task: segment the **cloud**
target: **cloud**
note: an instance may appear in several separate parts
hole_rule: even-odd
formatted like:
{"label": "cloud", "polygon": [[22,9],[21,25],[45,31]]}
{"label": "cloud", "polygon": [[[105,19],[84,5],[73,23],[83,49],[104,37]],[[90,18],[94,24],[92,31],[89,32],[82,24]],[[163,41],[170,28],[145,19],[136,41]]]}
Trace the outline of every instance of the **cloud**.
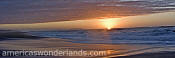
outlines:
{"label": "cloud", "polygon": [[28,1],[20,0],[0,0],[0,24],[10,24],[33,23],[52,22],[59,21],[78,20],[83,20],[96,18],[107,17],[122,17],[139,15],[156,13],[163,12],[170,10],[174,10],[175,8],[175,1],[173,0],[133,0],[26,0]]}

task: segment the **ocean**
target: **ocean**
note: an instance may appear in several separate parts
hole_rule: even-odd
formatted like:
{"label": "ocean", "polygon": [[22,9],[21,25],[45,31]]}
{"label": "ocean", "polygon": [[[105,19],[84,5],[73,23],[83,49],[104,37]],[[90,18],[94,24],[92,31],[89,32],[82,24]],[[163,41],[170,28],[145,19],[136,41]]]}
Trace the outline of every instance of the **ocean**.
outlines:
{"label": "ocean", "polygon": [[66,39],[75,40],[71,42],[76,43],[96,43],[113,44],[140,44],[157,45],[175,45],[175,32],[172,30],[175,30],[175,27],[170,26],[166,27],[162,27],[164,26],[160,27],[146,27],[130,28],[118,28],[110,30],[97,29],[79,30],[63,30],[41,31],[36,31],[28,32],[31,34],[37,36],[46,37],[57,38]]}

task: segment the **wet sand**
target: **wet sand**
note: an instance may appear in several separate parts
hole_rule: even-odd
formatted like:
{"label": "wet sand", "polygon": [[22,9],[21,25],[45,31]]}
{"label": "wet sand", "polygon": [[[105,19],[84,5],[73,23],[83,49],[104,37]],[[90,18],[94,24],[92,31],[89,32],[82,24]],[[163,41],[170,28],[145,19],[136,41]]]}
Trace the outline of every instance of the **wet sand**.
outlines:
{"label": "wet sand", "polygon": [[129,51],[141,49],[150,48],[150,46],[137,45],[133,45],[119,44],[94,44],[78,43],[74,43],[70,42],[73,40],[62,39],[54,38],[45,38],[41,39],[26,39],[14,40],[10,40],[0,41],[0,49],[3,50],[43,50],[41,49],[46,50],[63,48],[76,49],[92,50],[99,50],[110,51],[110,54],[107,55],[118,54],[123,53]]}
{"label": "wet sand", "polygon": [[156,53],[146,53],[134,55],[128,56],[114,57],[111,58],[174,58],[175,56],[175,52],[158,52]]}
{"label": "wet sand", "polygon": [[[170,47],[163,47],[157,46],[145,45],[123,44],[95,44],[79,43],[74,43],[70,42],[74,40],[61,39],[55,38],[50,38],[34,39],[23,39],[25,38],[18,40],[10,40],[0,41],[0,49],[3,50],[52,50],[61,48],[66,49],[66,48],[71,49],[75,49],[92,50],[98,50],[109,51],[109,53],[105,56],[98,56],[98,58],[141,58],[139,57],[143,58],[146,57],[144,58],[148,58],[165,57],[172,57],[174,56],[174,52],[168,52],[158,53],[161,51],[171,51],[175,50],[173,46],[172,48]],[[44,57],[39,56],[39,57],[44,58],[55,58],[50,56],[48,57],[49,56]],[[66,56],[63,57],[68,58],[76,58],[76,56],[72,57]],[[31,58],[28,56],[24,57],[24,56],[22,57],[17,57],[18,58],[24,58],[28,57]],[[78,57],[79,58],[83,58],[85,57],[86,58],[86,56],[82,56],[84,57]],[[158,52],[156,53],[149,53],[151,52]],[[15,57],[13,57],[13,58],[17,58]],[[31,57],[34,58],[36,57]],[[60,57],[55,57],[58,58]],[[36,58],[38,58],[37,56]]]}

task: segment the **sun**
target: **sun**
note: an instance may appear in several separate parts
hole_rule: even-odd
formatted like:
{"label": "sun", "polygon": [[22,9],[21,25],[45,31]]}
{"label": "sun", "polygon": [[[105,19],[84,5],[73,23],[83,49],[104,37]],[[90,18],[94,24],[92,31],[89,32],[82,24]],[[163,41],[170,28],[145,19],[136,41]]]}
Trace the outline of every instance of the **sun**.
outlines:
{"label": "sun", "polygon": [[101,21],[103,26],[107,29],[110,30],[116,26],[118,21],[119,21],[119,18],[106,18],[104,19],[100,19],[100,21]]}

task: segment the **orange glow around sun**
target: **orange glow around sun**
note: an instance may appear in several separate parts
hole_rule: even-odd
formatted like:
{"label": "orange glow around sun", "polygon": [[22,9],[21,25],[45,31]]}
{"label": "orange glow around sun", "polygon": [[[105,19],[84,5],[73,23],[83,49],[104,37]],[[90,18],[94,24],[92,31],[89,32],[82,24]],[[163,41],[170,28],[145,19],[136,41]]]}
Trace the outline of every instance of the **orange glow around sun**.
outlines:
{"label": "orange glow around sun", "polygon": [[100,21],[101,21],[103,26],[109,30],[115,27],[116,26],[119,19],[120,18],[108,18],[104,19],[100,19]]}

